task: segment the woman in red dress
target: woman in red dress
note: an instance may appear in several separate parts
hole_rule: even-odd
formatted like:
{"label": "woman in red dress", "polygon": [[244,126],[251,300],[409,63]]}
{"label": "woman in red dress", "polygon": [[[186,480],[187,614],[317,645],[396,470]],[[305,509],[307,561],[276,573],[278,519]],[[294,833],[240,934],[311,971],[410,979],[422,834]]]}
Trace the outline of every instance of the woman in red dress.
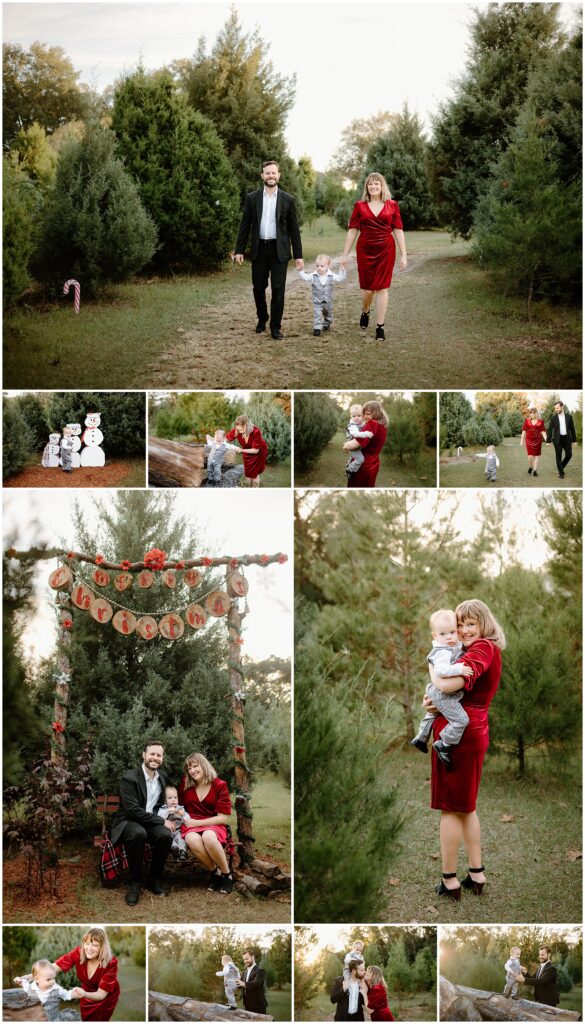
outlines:
{"label": "woman in red dress", "polygon": [[233,889],[233,880],[224,848],[228,840],[227,826],[232,812],[232,807],[227,784],[217,777],[216,771],[207,759],[200,753],[193,753],[185,759],[185,772],[179,788],[179,801],[184,807],[188,816],[180,829],[187,845],[200,862],[210,869],[209,890],[224,893],[231,893]]}
{"label": "woman in red dress", "polygon": [[372,438],[357,438],[349,440],[343,445],[344,450],[351,451],[361,447],[364,455],[364,462],[357,472],[348,474],[348,487],[367,488],[375,487],[380,465],[380,453],[386,441],[388,424],[388,416],[379,401],[370,401],[363,406],[363,413],[366,421],[362,429],[373,433]]}
{"label": "woman in red dress", "polygon": [[[477,896],[481,894],[485,881],[481,852],[481,831],[476,805],[484,757],[489,745],[489,731],[488,714],[490,705],[499,685],[501,673],[501,650],[506,646],[504,633],[488,607],[480,599],[462,602],[456,609],[459,636],[465,650],[460,660],[472,669],[473,674],[466,677],[440,678],[429,665],[432,682],[444,692],[454,692],[462,687],[465,691],[461,702],[470,719],[459,744],[449,748],[451,767],[444,765],[432,749],[431,807],[441,810],[440,840],[443,874],[441,883],[436,886],[437,893],[458,900],[461,896],[461,886],[472,890]],[[458,853],[463,842],[469,859],[469,873],[460,885],[456,876]],[[433,728],[435,740],[447,723],[443,715],[437,714]],[[432,703],[425,697],[424,706],[433,710]]]}
{"label": "woman in red dress", "polygon": [[546,441],[547,435],[544,421],[539,416],[536,408],[531,408],[523,425],[520,446],[525,446],[528,458],[528,475],[538,476],[537,470],[538,460],[541,454],[542,441]]}
{"label": "woman in red dress", "polygon": [[376,339],[385,340],[384,326],[388,300],[388,291],[391,283],[395,260],[397,242],[400,252],[400,270],[407,268],[407,254],[399,207],[392,197],[383,175],[374,172],[367,177],[361,201],[355,204],[349,223],[344,249],[340,262],[342,268],[346,268],[349,253],[355,239],[359,235],[356,251],[359,282],[362,293],[362,311],[360,319],[360,327],[365,330],[369,324],[369,313],[374,294],[376,298]]}
{"label": "woman in red dress", "polygon": [[236,438],[243,451],[244,474],[249,480],[251,486],[259,486],[259,477],[265,471],[268,451],[268,447],[258,427],[254,425],[246,415],[241,415],[236,418],[234,428],[226,433],[226,440],[233,442]]}
{"label": "woman in red dress", "polygon": [[118,963],[112,952],[105,930],[98,928],[91,928],[83,937],[80,945],[55,961],[54,966],[57,972],[64,972],[75,969],[80,985],[72,990],[75,998],[80,998],[81,1021],[110,1021],[120,995],[120,987],[117,977]]}
{"label": "woman in red dress", "polygon": [[370,1011],[370,1021],[392,1021],[395,1019],[388,1005],[388,997],[387,990],[382,971],[378,966],[372,966],[367,968],[365,975],[365,980],[368,987],[367,1009]]}

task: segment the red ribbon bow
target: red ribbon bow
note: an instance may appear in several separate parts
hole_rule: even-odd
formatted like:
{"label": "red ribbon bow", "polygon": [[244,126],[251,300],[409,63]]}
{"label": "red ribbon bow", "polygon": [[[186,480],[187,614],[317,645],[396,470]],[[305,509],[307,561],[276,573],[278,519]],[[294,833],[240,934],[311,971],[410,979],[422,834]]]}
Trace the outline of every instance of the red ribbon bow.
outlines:
{"label": "red ribbon bow", "polygon": [[55,733],[62,733],[66,730],[64,726],[61,722],[55,721],[53,722],[52,723],[52,728]]}
{"label": "red ribbon bow", "polygon": [[120,568],[124,570],[129,570],[132,563],[128,560],[125,560],[120,563]]}
{"label": "red ribbon bow", "polygon": [[97,554],[95,557],[94,561],[96,565],[101,565],[105,560],[105,556],[101,554]]}

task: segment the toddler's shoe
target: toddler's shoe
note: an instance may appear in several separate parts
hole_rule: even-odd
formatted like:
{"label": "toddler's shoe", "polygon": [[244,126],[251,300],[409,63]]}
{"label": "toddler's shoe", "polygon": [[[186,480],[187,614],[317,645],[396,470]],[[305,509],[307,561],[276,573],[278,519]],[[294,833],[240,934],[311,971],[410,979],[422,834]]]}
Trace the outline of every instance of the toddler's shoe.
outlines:
{"label": "toddler's shoe", "polygon": [[321,330],[319,329],[314,329],[313,332],[313,336],[320,336],[321,334]]}
{"label": "toddler's shoe", "polygon": [[438,740],[433,743],[433,747],[438,757],[447,767],[451,767],[451,761],[449,751],[449,746],[445,744],[440,740]]}
{"label": "toddler's shoe", "polygon": [[426,754],[428,751],[428,747],[426,742],[422,739],[417,736],[410,741],[410,745],[415,747],[422,752]]}
{"label": "toddler's shoe", "polygon": [[329,324],[324,324],[322,328],[323,333],[327,332],[331,329],[331,325]]}

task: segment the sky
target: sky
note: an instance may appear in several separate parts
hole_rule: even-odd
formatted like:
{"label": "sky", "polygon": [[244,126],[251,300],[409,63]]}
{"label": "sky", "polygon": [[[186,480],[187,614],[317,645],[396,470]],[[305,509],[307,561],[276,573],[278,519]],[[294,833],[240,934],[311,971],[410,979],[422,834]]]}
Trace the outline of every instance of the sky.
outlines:
{"label": "sky", "polygon": [[[261,945],[269,942],[268,936],[276,932],[282,932],[291,930],[285,927],[271,925],[261,926],[242,924],[234,924],[230,923],[229,925],[221,925],[222,928],[228,928],[234,931],[237,938],[242,938],[256,941]],[[187,939],[191,939],[194,941],[200,940],[204,932],[209,930],[213,926],[207,925],[174,925],[172,930],[182,934]],[[170,926],[165,925],[163,930],[168,931]],[[156,924],[150,928],[156,932]]]}
{"label": "sky", "polygon": [[[382,109],[399,112],[407,101],[411,112],[419,114],[428,132],[440,102],[449,96],[453,81],[463,71],[472,5],[464,3],[273,2],[269,3],[240,2],[235,5],[246,32],[259,28],[262,39],[270,45],[270,57],[281,76],[297,75],[296,102],[289,116],[286,136],[290,153],[296,159],[309,154],[316,169],[324,171],[340,141],[341,131],[355,118],[371,115]],[[199,36],[206,36],[209,49],[229,15],[229,3],[140,3],[138,16],[136,3],[4,3],[4,40],[29,47],[34,40],[63,48],[84,82],[101,91],[141,61],[149,71],[194,54]],[[563,22],[577,18],[578,4],[561,4]]]}
{"label": "sky", "polygon": [[[573,411],[577,409],[582,392],[575,390],[560,390],[553,393],[559,396],[561,400],[567,407]],[[551,392],[539,390],[525,391],[528,401],[539,409],[544,407]],[[463,393],[474,408],[477,394],[486,394],[486,392],[470,391],[464,391]]]}
{"label": "sky", "polygon": [[[209,549],[193,554],[274,554],[282,551],[291,559],[283,565],[276,563],[267,567],[251,566],[245,570],[250,586],[248,598],[250,611],[243,624],[243,654],[259,661],[274,655],[286,659],[292,655],[292,497],[288,490],[239,489],[231,492],[227,502],[225,493],[205,489],[201,491],[176,491],[176,510],[193,518],[209,541]],[[84,510],[90,525],[97,522],[97,514],[90,495],[80,492],[75,495],[58,490],[48,489],[41,491],[4,492],[4,542],[21,550],[39,542],[70,548],[73,543],[71,512],[75,497]],[[52,592],[47,583],[50,573],[57,565],[56,559],[37,563],[36,584],[36,606],[23,636],[24,656],[35,661],[48,655],[54,648],[56,636]],[[161,598],[161,605],[166,608],[173,603]],[[107,501],[108,490],[99,495]],[[184,598],[177,590],[178,604]]]}

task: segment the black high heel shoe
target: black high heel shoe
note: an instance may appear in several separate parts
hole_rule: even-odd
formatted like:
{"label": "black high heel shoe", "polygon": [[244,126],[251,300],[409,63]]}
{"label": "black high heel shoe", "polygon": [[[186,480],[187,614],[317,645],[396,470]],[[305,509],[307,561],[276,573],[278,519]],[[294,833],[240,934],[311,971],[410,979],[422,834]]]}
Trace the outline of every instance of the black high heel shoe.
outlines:
{"label": "black high heel shoe", "polygon": [[[442,880],[438,885],[435,886],[435,892],[440,896],[446,896],[459,902],[461,898],[461,885],[455,889],[451,889],[445,886]],[[451,873],[443,873],[442,878],[452,878],[456,877],[456,872]]]}
{"label": "black high heel shoe", "polygon": [[376,324],[376,329],[375,340],[385,340],[384,324]]}
{"label": "black high heel shoe", "polygon": [[485,884],[484,882],[478,882],[473,880],[470,873],[479,873],[485,870],[483,865],[479,868],[475,869],[469,868],[467,876],[461,881],[461,886],[466,888],[472,890],[475,895],[480,896]]}

